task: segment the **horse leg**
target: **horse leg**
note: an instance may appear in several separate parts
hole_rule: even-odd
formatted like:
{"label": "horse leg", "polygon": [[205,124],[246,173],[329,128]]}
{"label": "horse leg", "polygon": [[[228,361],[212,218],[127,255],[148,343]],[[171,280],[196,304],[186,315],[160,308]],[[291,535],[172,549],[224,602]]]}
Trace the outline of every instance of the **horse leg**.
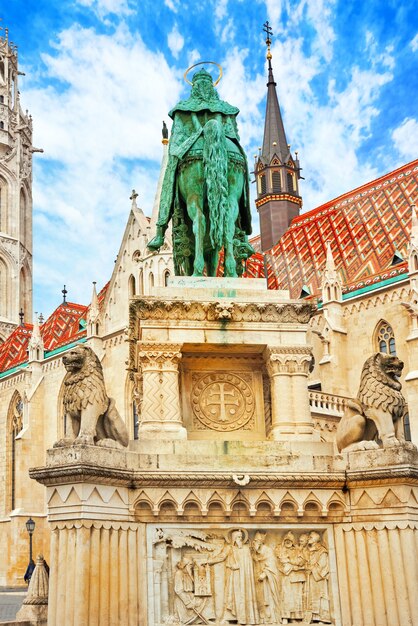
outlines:
{"label": "horse leg", "polygon": [[228,180],[229,182],[228,207],[228,212],[225,217],[224,232],[224,275],[227,277],[237,277],[236,260],[234,257],[233,244],[235,233],[236,223],[239,213],[239,200],[243,191],[244,179],[242,171],[234,168],[230,163]]}
{"label": "horse leg", "polygon": [[218,247],[213,250],[209,251],[206,255],[207,275],[213,277],[217,275],[217,270],[219,259],[219,253],[220,251]]}
{"label": "horse leg", "polygon": [[187,205],[188,212],[193,221],[193,231],[195,239],[195,253],[193,269],[193,276],[203,276],[205,264],[204,255],[204,241],[206,225],[206,220],[202,208],[194,201]]}

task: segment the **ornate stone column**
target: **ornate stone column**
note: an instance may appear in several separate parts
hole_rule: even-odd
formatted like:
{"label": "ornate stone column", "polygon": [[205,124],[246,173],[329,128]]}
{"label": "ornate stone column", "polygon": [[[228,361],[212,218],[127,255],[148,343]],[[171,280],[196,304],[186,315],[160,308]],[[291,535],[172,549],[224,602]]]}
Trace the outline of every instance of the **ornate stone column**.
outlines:
{"label": "ornate stone column", "polygon": [[142,376],[142,395],[141,414],[139,428],[139,438],[154,438],[159,435],[166,439],[187,439],[187,430],[183,427],[180,406],[179,379],[179,364],[181,357],[181,344],[149,343],[139,344],[139,366]]}
{"label": "ornate stone column", "polygon": [[272,411],[272,423],[271,438],[275,440],[286,440],[290,438],[313,440],[317,439],[310,411],[309,398],[307,384],[307,378],[312,356],[310,347],[306,346],[295,347],[281,346],[279,347],[268,347],[265,352],[265,360],[270,379]]}

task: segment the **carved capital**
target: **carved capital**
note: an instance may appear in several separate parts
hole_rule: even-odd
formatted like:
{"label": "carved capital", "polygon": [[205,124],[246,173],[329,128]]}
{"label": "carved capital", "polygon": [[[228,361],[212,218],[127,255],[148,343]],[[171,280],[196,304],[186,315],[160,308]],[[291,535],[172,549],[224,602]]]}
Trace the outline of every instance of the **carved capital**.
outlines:
{"label": "carved capital", "polygon": [[177,369],[182,356],[181,351],[182,344],[149,343],[141,343],[139,346],[139,364],[142,371],[149,370],[162,370],[167,368],[172,369]]}
{"label": "carved capital", "polygon": [[312,360],[312,350],[310,346],[298,347],[290,347],[284,346],[280,347],[266,348],[264,355],[267,369],[270,376],[274,376],[280,374],[298,374],[307,375],[311,366]]}

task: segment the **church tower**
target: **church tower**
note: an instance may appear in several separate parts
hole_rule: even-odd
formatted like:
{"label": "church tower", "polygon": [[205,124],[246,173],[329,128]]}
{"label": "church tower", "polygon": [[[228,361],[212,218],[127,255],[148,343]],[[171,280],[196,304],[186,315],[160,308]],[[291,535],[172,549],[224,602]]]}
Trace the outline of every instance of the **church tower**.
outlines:
{"label": "church tower", "polygon": [[32,154],[35,150],[32,146],[32,117],[21,110],[18,83],[19,76],[17,47],[8,39],[8,29],[4,29],[4,36],[0,36],[0,344],[19,322],[19,311],[23,311],[25,321],[30,322],[32,318]]}
{"label": "church tower", "polygon": [[264,27],[266,34],[268,69],[267,98],[263,145],[259,154],[255,158],[255,166],[254,170],[257,188],[256,206],[259,213],[262,251],[266,251],[276,244],[282,235],[287,229],[292,219],[299,215],[302,199],[299,194],[298,182],[301,170],[296,152],[294,159],[290,152],[290,146],[287,141],[277,95],[272,66],[272,55],[270,50],[272,31],[267,21]]}

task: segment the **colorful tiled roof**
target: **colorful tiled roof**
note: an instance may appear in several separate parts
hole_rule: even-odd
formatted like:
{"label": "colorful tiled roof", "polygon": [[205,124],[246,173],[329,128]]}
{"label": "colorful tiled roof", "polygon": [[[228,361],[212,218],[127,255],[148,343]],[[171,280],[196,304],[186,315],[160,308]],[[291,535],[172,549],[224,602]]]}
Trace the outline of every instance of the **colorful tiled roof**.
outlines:
{"label": "colorful tiled roof", "polygon": [[[289,288],[292,297],[299,297],[303,287],[307,286],[311,294],[316,294],[320,291],[321,277],[326,258],[326,241],[330,241],[336,267],[348,289],[357,288],[350,285],[375,279],[391,271],[405,271],[405,265],[400,263],[395,269],[392,264],[395,253],[406,259],[411,223],[411,204],[418,201],[418,159],[394,171],[294,219],[289,228],[266,256],[266,264],[276,279],[269,278],[269,288]],[[260,268],[258,254],[247,262],[247,271],[255,275]]]}

